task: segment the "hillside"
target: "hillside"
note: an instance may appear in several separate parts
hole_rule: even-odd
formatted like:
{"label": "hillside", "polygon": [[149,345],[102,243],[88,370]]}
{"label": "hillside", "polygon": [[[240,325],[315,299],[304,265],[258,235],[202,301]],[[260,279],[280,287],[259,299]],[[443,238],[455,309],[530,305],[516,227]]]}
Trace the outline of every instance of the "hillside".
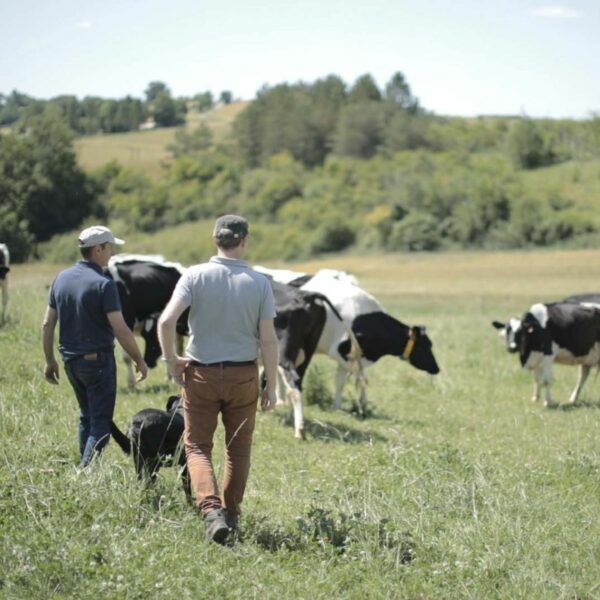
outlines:
{"label": "hillside", "polygon": [[[158,180],[162,173],[162,164],[170,157],[166,147],[173,141],[177,128],[162,128],[146,131],[137,131],[125,133],[88,136],[77,139],[75,144],[80,164],[86,169],[95,169],[112,160],[116,160],[123,165],[140,169],[154,180]],[[234,119],[248,103],[243,101],[217,107],[205,113],[191,112],[187,115],[186,128],[191,130],[196,128],[204,122],[214,134],[216,140],[221,139],[227,135]]]}

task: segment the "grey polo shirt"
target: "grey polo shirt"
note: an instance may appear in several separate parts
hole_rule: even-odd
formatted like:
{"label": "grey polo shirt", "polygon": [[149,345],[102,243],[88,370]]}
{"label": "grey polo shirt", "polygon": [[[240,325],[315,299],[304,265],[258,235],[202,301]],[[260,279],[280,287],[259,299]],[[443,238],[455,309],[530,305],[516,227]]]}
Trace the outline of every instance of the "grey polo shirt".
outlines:
{"label": "grey polo shirt", "polygon": [[189,327],[191,334],[186,351],[187,356],[200,362],[207,363],[226,361],[243,361],[254,360],[258,357],[259,343],[259,320],[274,319],[276,313],[271,285],[266,277],[250,268],[247,261],[214,256],[208,262],[190,267],[179,280],[172,296],[190,308]]}

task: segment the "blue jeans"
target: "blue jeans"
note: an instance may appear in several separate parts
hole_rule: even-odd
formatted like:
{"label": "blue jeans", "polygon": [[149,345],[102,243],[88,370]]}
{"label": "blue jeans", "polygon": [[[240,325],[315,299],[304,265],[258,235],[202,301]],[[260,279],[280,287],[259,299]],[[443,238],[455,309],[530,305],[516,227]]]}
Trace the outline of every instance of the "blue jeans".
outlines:
{"label": "blue jeans", "polygon": [[100,453],[109,441],[111,423],[114,411],[116,396],[116,366],[113,352],[95,352],[96,358],[91,360],[80,357],[71,360],[65,363],[65,370],[76,395],[80,409],[79,436],[80,466],[86,467],[95,455]]}

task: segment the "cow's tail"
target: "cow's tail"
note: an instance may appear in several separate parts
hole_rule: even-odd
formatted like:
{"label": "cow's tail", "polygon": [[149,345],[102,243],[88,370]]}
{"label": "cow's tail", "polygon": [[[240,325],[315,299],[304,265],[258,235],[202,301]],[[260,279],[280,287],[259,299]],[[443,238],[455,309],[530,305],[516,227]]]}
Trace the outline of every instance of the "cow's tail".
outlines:
{"label": "cow's tail", "polygon": [[129,439],[117,426],[112,420],[111,422],[111,434],[116,443],[118,444],[125,454],[131,454],[131,443]]}
{"label": "cow's tail", "polygon": [[350,370],[357,380],[357,383],[362,387],[366,386],[366,382],[367,382],[362,365],[361,356],[362,358],[362,352],[356,336],[349,325],[345,322],[337,309],[325,295],[321,294],[314,294],[316,296],[329,306],[333,313],[344,326],[349,337],[351,346],[348,359]]}

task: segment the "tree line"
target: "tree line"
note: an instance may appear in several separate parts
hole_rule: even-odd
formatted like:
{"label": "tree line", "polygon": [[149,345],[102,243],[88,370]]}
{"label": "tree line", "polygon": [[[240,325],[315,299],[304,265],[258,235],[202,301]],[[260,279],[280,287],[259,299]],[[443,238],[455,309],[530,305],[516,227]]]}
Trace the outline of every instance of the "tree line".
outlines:
{"label": "tree line", "polygon": [[[141,124],[150,119],[159,127],[169,127],[183,124],[189,108],[202,112],[211,109],[215,103],[215,99],[210,91],[201,92],[190,98],[173,96],[169,88],[164,82],[156,81],[149,83],[145,92],[145,100],[129,96],[119,99],[110,99],[92,96],[87,96],[80,100],[75,95],[63,95],[47,100],[40,100],[15,90],[6,95],[0,93],[0,126],[9,126],[26,129],[32,121],[42,116],[51,116],[63,121],[74,133],[81,135],[124,132],[137,130]],[[228,103],[232,101],[234,95],[229,91],[222,91],[217,101]]]}
{"label": "tree line", "polygon": [[[252,243],[264,255],[291,260],[354,247],[361,250],[414,251],[453,248],[508,248],[550,245],[600,235],[600,221],[590,203],[582,206],[561,188],[550,192],[526,186],[526,172],[556,163],[597,158],[600,153],[600,116],[583,121],[530,119],[525,117],[477,118],[473,119],[436,116],[422,108],[400,71],[380,90],[370,75],[361,76],[351,87],[334,75],[309,84],[284,84],[260,90],[256,98],[235,120],[230,137],[216,143],[210,129],[204,125],[193,131],[178,129],[162,180],[154,183],[144,173],[112,162],[95,172],[86,174],[78,167],[72,145],[72,128],[61,114],[46,113],[32,117],[27,128],[0,138],[0,238],[15,248],[15,257],[23,259],[35,252],[37,244],[92,220],[117,220],[138,231],[149,232],[187,222],[212,218],[225,212],[241,212],[263,227]],[[155,85],[149,93],[154,100],[165,90]]]}

